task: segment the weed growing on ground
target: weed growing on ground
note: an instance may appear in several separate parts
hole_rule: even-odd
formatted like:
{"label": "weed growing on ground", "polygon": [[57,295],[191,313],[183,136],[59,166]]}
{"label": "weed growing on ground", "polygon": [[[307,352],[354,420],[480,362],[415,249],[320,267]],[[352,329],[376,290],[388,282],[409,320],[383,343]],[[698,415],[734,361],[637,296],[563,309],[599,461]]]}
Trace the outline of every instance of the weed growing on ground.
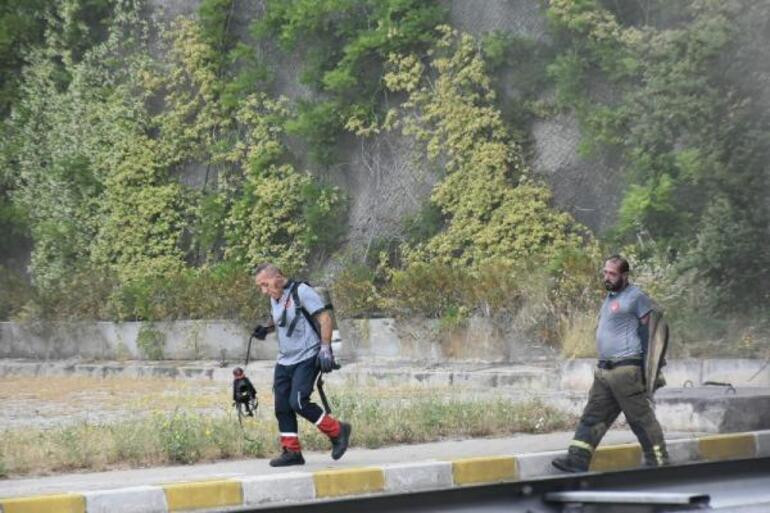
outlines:
{"label": "weed growing on ground", "polygon": [[[199,412],[179,407],[169,412],[158,411],[111,424],[86,422],[47,429],[7,429],[0,438],[1,474],[17,475],[59,472],[74,469],[104,470],[110,468],[192,463],[232,458],[265,457],[277,451],[278,432],[270,404],[263,404],[254,420],[249,418],[243,432],[230,408],[217,413]],[[360,389],[355,392],[336,390],[332,398],[335,414],[355,425],[352,446],[373,448],[394,444],[422,443],[448,438],[500,436],[516,433],[540,433],[566,429],[575,421],[564,413],[535,400],[518,402],[508,398],[460,396],[457,390],[395,387],[388,391]],[[310,450],[327,450],[329,441],[308,423],[300,423],[303,446]]]}
{"label": "weed growing on ground", "polygon": [[164,348],[166,340],[166,335],[155,327],[152,323],[142,325],[137,335],[136,342],[137,346],[145,358],[151,360],[162,360],[164,356]]}
{"label": "weed growing on ground", "polygon": [[155,415],[152,422],[155,426],[159,437],[161,449],[169,462],[187,464],[201,460],[201,450],[206,445],[206,441],[203,437],[202,420],[201,416],[190,412],[177,410],[171,415],[164,417]]}

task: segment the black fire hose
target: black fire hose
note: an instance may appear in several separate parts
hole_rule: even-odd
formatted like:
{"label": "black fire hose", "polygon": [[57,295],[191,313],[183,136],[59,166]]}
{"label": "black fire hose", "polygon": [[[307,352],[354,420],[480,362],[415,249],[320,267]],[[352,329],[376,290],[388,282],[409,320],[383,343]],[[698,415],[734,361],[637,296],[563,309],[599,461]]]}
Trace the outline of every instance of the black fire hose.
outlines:
{"label": "black fire hose", "polygon": [[[316,387],[322,402],[324,409],[327,414],[331,414],[332,410],[324,390],[323,372],[321,371],[318,376],[316,383]],[[333,370],[337,370],[342,367],[335,361],[332,368]]]}

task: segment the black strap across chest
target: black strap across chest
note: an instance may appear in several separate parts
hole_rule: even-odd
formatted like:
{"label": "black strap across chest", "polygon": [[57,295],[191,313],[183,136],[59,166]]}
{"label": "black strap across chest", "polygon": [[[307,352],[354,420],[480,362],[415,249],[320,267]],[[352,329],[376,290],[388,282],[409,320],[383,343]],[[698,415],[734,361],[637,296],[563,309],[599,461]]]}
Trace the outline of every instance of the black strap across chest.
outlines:
{"label": "black strap across chest", "polygon": [[[307,321],[310,326],[319,338],[321,337],[319,329],[313,317],[302,304],[300,298],[298,290],[299,286],[304,283],[309,286],[311,286],[305,282],[299,281],[292,281],[289,285],[289,292],[286,303],[288,303],[288,298],[291,297],[295,310],[295,315],[288,327],[287,332],[288,337],[292,336],[301,314]],[[287,307],[285,304],[280,325],[285,326],[287,314],[286,313]],[[333,309],[332,304],[326,304],[323,309]]]}

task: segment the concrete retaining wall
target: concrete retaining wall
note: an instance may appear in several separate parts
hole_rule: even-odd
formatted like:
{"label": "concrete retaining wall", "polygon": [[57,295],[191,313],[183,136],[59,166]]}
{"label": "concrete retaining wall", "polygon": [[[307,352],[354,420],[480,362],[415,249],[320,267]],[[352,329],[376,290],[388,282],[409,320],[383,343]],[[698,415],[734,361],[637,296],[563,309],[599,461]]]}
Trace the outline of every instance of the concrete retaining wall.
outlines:
{"label": "concrete retaining wall", "polygon": [[528,335],[511,329],[507,331],[487,318],[472,317],[463,325],[450,330],[443,329],[439,320],[414,318],[399,320],[391,318],[357,319],[340,320],[339,325],[345,348],[345,356],[354,361],[368,361],[372,360],[417,363],[473,362],[508,363],[527,363],[554,360],[559,354],[551,348],[532,341]]}
{"label": "concrete retaining wall", "polygon": [[[335,352],[342,361],[365,366],[361,379],[395,379],[448,385],[465,382],[473,370],[473,384],[480,379],[488,386],[552,386],[563,390],[586,391],[591,385],[595,359],[580,359],[563,362],[553,350],[528,342],[521,334],[503,332],[486,319],[472,317],[467,326],[448,333],[442,331],[437,320],[414,319],[399,321],[383,318],[340,321],[339,326],[342,337],[341,345],[335,344]],[[162,342],[161,352],[164,360],[240,361],[245,357],[250,327],[232,321],[215,320],[211,321],[181,321],[152,323],[124,322],[0,323],[0,358],[33,360],[39,363],[65,360],[86,361],[119,361],[148,359],[139,342],[141,330],[152,330]],[[697,386],[707,381],[725,382],[737,386],[770,387],[770,365],[761,360],[743,359],[678,359],[670,361],[664,371],[669,387]],[[272,334],[264,341],[253,340],[251,361],[274,361],[277,350],[276,338]],[[433,369],[439,363],[444,369]]]}
{"label": "concrete retaining wall", "polygon": [[[663,369],[663,373],[669,387],[682,387],[697,386],[708,381],[731,384],[735,386],[766,387],[770,386],[770,365],[766,361],[755,359],[716,358],[712,359],[671,359]],[[591,386],[593,373],[596,363],[595,359],[577,359],[564,362],[562,365],[560,385],[562,389],[577,390],[586,390]]]}
{"label": "concrete retaining wall", "polygon": [[[163,341],[160,347],[163,359],[178,360],[212,360],[240,358],[245,354],[250,330],[247,326],[231,321],[208,320],[204,321],[180,321],[151,323],[133,322],[116,323],[112,322],[44,322],[24,323],[0,322],[0,358],[23,358],[41,360],[55,360],[75,358],[91,360],[127,360],[146,359],[147,355],[143,352],[138,343],[141,330],[150,330],[161,335],[157,338]],[[253,359],[275,359],[277,345],[274,335],[263,341],[254,341],[251,354]]]}
{"label": "concrete retaining wall", "polygon": [[[106,360],[142,359],[147,357],[138,344],[141,329],[161,333],[163,358],[186,360],[221,359],[223,350],[226,358],[245,354],[250,326],[226,320],[147,322],[66,322],[0,323],[0,358],[23,358],[43,360],[76,358]],[[485,362],[518,363],[551,360],[558,356],[554,350],[530,341],[525,334],[504,331],[486,318],[471,318],[466,325],[447,332],[441,329],[440,321],[429,319],[396,320],[391,318],[371,319],[340,320],[339,327],[344,343],[342,357],[349,361],[370,360],[419,363],[460,362]],[[275,359],[277,345],[273,335],[265,341],[255,341],[252,350],[252,359]]]}

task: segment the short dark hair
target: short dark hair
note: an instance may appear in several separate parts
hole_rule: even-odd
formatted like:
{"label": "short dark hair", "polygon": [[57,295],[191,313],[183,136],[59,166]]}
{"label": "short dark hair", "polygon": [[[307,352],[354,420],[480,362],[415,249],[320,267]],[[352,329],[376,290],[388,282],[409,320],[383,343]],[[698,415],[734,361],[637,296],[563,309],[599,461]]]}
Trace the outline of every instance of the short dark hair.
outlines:
{"label": "short dark hair", "polygon": [[282,271],[275,265],[269,262],[265,262],[260,264],[255,268],[254,273],[254,277],[264,271],[268,271],[272,275],[278,274],[283,276]]}
{"label": "short dark hair", "polygon": [[613,254],[604,261],[607,262],[611,262],[615,263],[619,265],[619,269],[621,273],[627,273],[631,270],[628,262],[625,258],[618,254]]}

